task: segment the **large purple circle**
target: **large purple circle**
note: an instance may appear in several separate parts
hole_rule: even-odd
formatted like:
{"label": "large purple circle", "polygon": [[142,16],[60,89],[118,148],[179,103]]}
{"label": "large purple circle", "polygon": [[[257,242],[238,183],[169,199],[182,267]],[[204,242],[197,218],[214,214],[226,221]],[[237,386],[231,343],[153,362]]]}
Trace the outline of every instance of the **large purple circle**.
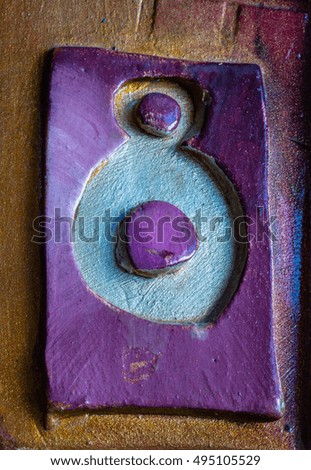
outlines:
{"label": "large purple circle", "polygon": [[[146,276],[155,276],[176,270],[183,266],[195,253],[198,247],[198,241],[195,229],[192,223],[189,219],[182,211],[172,204],[162,201],[149,201],[135,208],[126,219],[124,232],[126,241],[125,243],[126,251],[118,250],[119,256],[123,257],[120,263],[124,268],[132,272]],[[124,254],[128,257],[128,265],[124,258]]]}

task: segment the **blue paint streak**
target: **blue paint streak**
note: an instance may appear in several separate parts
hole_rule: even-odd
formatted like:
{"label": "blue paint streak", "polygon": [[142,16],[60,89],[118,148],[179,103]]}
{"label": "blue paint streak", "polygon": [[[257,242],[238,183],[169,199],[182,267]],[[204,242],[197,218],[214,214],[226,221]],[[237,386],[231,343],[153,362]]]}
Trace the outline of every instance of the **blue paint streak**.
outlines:
{"label": "blue paint streak", "polygon": [[[293,274],[292,295],[293,315],[293,319],[296,323],[299,319],[300,307],[301,277],[302,271],[302,251],[303,229],[303,207],[298,207],[300,208],[295,209],[294,222],[293,252]],[[301,194],[301,201],[304,197],[304,189]]]}

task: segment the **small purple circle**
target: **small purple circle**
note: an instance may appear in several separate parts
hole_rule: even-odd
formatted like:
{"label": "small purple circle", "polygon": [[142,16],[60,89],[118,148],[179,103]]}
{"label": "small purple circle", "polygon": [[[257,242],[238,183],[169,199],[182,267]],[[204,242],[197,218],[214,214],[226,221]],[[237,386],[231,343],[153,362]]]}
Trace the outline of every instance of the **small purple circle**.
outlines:
{"label": "small purple circle", "polygon": [[178,270],[196,253],[199,244],[194,226],[189,219],[182,211],[172,204],[162,201],[149,201],[133,209],[130,214],[123,222],[123,227],[121,231],[124,236],[122,243],[119,238],[116,253],[118,264],[128,271],[147,277],[152,277]]}
{"label": "small purple circle", "polygon": [[146,132],[159,136],[166,136],[172,133],[177,127],[180,121],[181,111],[179,104],[171,97],[165,94],[153,92],[144,96],[137,107],[137,118],[140,125]]}

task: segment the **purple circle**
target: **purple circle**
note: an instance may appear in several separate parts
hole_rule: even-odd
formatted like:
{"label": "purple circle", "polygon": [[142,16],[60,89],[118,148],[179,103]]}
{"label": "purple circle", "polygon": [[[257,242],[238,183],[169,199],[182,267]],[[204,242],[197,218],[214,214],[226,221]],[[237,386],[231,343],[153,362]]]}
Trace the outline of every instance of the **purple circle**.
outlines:
{"label": "purple circle", "polygon": [[196,252],[199,244],[194,226],[189,219],[182,211],[172,204],[162,201],[149,201],[135,208],[123,222],[125,225],[123,232],[125,240],[122,243],[118,242],[117,253],[117,259],[120,265],[128,271],[145,276],[151,277],[177,270],[183,266]]}
{"label": "purple circle", "polygon": [[172,133],[177,127],[180,121],[181,111],[179,104],[171,97],[165,94],[153,92],[144,96],[137,107],[137,118],[140,125],[146,132],[159,136],[166,136]]}

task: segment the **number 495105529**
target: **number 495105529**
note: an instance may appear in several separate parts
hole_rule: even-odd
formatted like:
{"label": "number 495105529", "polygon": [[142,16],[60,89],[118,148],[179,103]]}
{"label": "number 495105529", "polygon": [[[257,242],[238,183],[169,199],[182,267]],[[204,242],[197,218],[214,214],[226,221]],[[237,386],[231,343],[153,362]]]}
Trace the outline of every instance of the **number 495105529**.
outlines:
{"label": "number 495105529", "polygon": [[193,461],[194,464],[201,465],[208,465],[210,466],[215,465],[219,466],[222,465],[227,466],[231,466],[258,465],[260,461],[260,455],[198,455]]}

